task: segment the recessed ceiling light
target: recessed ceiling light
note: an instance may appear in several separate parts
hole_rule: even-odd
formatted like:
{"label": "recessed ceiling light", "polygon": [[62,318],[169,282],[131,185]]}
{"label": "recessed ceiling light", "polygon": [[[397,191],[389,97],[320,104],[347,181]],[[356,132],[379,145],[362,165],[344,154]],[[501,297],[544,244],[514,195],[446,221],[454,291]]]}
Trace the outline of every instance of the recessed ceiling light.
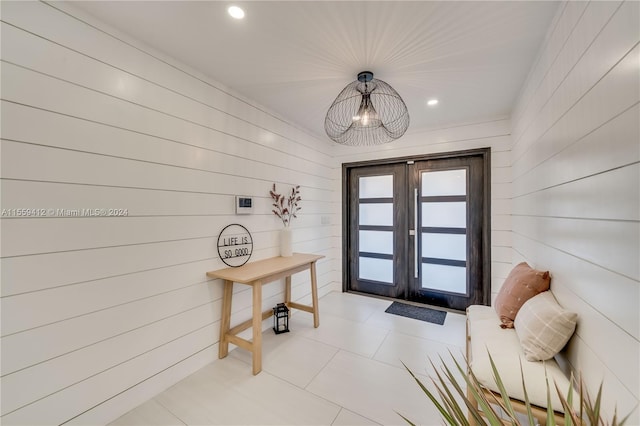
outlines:
{"label": "recessed ceiling light", "polygon": [[230,6],[227,10],[230,16],[236,19],[243,19],[245,15],[245,13],[243,9],[237,6]]}
{"label": "recessed ceiling light", "polygon": [[438,104],[440,102],[436,99],[430,99],[429,101],[428,99],[427,105],[432,106],[434,106]]}

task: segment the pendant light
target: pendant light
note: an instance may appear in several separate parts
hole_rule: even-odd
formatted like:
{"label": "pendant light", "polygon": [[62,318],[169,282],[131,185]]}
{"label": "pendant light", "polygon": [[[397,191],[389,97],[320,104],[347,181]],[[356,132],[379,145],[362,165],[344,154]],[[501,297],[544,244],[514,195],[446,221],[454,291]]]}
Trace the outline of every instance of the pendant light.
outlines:
{"label": "pendant light", "polygon": [[373,73],[369,71],[359,72],[356,81],[352,82],[343,89],[332,104],[327,113],[325,120],[325,131],[330,138],[337,143],[356,146],[384,144],[400,137],[406,132],[409,125],[409,115],[405,103],[394,89],[384,81],[373,78]]}

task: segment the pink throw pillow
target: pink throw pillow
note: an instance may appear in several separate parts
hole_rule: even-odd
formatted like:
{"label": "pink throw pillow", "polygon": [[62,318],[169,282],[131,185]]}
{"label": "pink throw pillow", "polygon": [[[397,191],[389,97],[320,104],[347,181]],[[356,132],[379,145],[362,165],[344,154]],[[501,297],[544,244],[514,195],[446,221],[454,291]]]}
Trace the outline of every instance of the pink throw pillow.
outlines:
{"label": "pink throw pillow", "polygon": [[549,289],[550,285],[550,277],[548,271],[539,271],[531,268],[526,262],[522,262],[514,267],[506,279],[496,298],[494,307],[500,318],[502,328],[513,328],[515,319],[518,312],[525,302],[540,293]]}

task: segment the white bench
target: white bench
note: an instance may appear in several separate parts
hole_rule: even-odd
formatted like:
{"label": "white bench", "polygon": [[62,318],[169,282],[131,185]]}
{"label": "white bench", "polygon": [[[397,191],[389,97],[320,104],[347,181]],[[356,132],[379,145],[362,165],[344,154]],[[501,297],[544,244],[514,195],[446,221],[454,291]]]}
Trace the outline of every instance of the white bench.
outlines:
{"label": "white bench", "polygon": [[[499,398],[499,390],[495,382],[489,358],[490,353],[516,412],[527,413],[522,385],[521,364],[528,396],[534,415],[542,424],[546,424],[547,390],[547,377],[549,385],[552,406],[555,411],[556,423],[564,423],[564,410],[556,390],[554,381],[565,397],[570,387],[570,380],[554,359],[543,361],[527,361],[514,328],[504,329],[500,327],[501,322],[494,308],[489,306],[473,305],[467,308],[467,327],[466,354],[470,367],[486,394],[493,393]],[[474,425],[474,419],[469,415],[469,422]],[[469,400],[474,401],[473,396],[468,393]]]}

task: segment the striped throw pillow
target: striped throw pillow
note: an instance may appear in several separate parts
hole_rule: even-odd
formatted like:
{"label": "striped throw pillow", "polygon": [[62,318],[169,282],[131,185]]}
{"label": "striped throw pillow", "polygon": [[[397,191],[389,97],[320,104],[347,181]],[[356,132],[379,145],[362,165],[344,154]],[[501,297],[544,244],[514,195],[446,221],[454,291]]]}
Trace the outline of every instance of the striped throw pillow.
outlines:
{"label": "striped throw pillow", "polygon": [[545,291],[526,301],[516,315],[514,326],[527,361],[543,361],[552,358],[564,347],[575,331],[577,319],[577,314],[564,309],[559,305],[550,291]]}

